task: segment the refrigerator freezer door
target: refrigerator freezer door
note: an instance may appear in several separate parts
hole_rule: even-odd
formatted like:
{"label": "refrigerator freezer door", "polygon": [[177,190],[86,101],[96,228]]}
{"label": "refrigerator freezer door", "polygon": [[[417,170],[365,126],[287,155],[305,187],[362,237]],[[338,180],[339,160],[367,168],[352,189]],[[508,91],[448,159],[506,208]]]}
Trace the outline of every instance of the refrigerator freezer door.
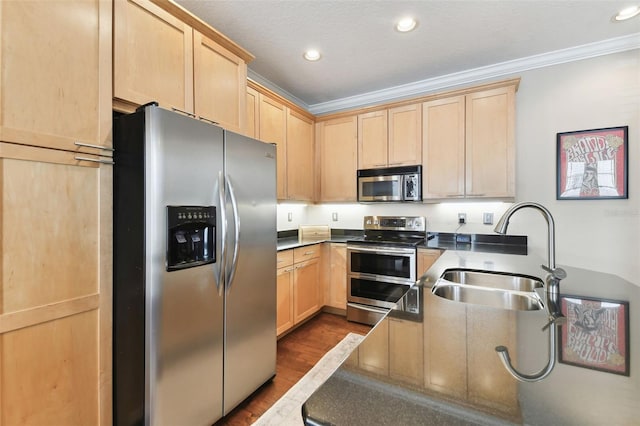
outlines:
{"label": "refrigerator freezer door", "polygon": [[[146,407],[151,425],[172,425],[181,424],[204,425],[212,424],[222,416],[223,362],[223,298],[216,290],[215,273],[221,261],[220,241],[216,241],[217,263],[168,272],[166,267],[167,245],[167,206],[215,206],[219,210],[219,198],[216,190],[218,171],[223,169],[223,131],[217,127],[159,108],[147,108],[145,151],[145,228],[147,265],[146,276],[147,372]],[[221,227],[220,214],[218,218],[217,229]]]}
{"label": "refrigerator freezer door", "polygon": [[[260,386],[275,375],[276,357],[276,250],[277,243],[276,222],[276,172],[275,147],[231,132],[225,132],[225,169],[227,182],[230,189],[227,193],[227,213],[229,220],[226,277],[231,279],[226,285],[225,316],[225,364],[224,409],[225,415]],[[237,249],[234,263],[233,250]],[[238,216],[233,219],[235,208]]]}

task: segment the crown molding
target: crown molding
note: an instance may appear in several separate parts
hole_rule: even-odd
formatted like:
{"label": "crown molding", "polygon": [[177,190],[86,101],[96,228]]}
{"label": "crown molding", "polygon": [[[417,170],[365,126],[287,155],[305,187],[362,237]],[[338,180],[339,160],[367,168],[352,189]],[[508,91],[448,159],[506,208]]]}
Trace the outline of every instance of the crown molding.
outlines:
{"label": "crown molding", "polygon": [[251,79],[297,104],[314,115],[319,115],[354,109],[386,102],[410,98],[491,79],[524,72],[530,70],[637,49],[640,49],[640,33],[635,33],[630,35],[601,41],[527,57],[432,78],[340,99],[309,105],[261,76],[249,70],[248,74]]}
{"label": "crown molding", "polygon": [[310,111],[310,106],[303,101],[287,91],[258,74],[248,68],[247,71],[247,77],[256,83],[272,91],[295,104],[307,111]]}

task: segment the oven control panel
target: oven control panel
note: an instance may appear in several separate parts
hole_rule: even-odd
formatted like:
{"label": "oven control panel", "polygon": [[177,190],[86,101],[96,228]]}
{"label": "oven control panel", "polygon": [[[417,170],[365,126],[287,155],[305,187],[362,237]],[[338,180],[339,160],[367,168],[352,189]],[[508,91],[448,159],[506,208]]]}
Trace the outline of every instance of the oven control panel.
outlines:
{"label": "oven control panel", "polygon": [[426,232],[426,217],[404,216],[364,216],[364,229],[394,230],[395,231],[411,231]]}

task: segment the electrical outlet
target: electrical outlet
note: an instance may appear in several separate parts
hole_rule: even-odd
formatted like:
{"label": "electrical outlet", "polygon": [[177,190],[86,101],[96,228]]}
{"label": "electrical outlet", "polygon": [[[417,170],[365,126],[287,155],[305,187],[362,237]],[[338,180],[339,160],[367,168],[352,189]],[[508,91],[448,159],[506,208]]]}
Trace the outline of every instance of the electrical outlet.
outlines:
{"label": "electrical outlet", "polygon": [[292,212],[288,212],[287,218],[289,222],[292,222],[293,218],[293,216]]}
{"label": "electrical outlet", "polygon": [[488,212],[484,212],[486,213],[483,213],[483,224],[488,225],[492,225],[493,223],[493,213]]}
{"label": "electrical outlet", "polygon": [[333,212],[332,215],[332,221],[338,221],[338,214],[337,212]]}
{"label": "electrical outlet", "polygon": [[460,224],[464,224],[466,223],[466,219],[467,217],[466,213],[458,213],[458,223]]}

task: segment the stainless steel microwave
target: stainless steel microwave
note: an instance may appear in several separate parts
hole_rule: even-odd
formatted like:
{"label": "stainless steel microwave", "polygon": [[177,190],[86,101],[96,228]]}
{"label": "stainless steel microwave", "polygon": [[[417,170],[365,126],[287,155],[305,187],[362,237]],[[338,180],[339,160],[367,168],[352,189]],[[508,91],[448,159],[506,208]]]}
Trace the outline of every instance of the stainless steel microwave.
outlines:
{"label": "stainless steel microwave", "polygon": [[416,165],[414,166],[408,166],[384,168],[372,169],[363,169],[357,171],[357,193],[359,202],[411,202],[422,201],[421,180],[422,165]]}

